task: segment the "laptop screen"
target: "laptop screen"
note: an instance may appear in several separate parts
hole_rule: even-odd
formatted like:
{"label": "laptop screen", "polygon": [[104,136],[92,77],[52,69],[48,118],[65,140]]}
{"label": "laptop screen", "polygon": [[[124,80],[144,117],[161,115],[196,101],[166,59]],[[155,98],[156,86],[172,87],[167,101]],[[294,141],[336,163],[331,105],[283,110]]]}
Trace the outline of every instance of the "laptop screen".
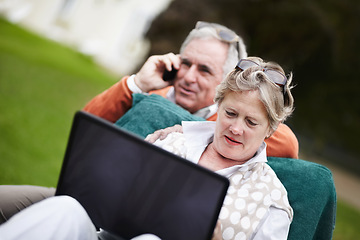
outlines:
{"label": "laptop screen", "polygon": [[123,130],[104,120],[84,112],[77,112],[75,116],[58,184],[56,195],[70,195],[79,201],[88,213],[95,226],[127,239],[146,233],[152,233],[163,239],[194,239],[198,240],[211,238],[229,183],[226,178],[146,142],[134,135]]}

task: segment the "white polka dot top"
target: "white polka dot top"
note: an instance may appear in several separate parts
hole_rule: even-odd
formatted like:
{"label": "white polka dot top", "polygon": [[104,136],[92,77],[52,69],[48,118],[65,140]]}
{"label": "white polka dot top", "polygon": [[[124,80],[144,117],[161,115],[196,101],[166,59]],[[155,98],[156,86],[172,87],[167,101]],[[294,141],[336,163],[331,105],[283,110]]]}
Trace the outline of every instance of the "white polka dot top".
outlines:
{"label": "white polka dot top", "polygon": [[284,187],[277,177],[274,171],[265,163],[258,162],[239,170],[230,177],[230,186],[221,211],[219,217],[222,226],[223,238],[226,239],[252,239],[252,236],[256,231],[259,224],[269,211],[270,206],[285,210],[291,220],[293,216],[293,212],[288,201],[287,193]]}
{"label": "white polka dot top", "polygon": [[[288,201],[287,192],[285,188],[277,177],[275,173],[266,162],[266,146],[264,142],[254,157],[244,164],[235,166],[217,171],[220,174],[229,178],[230,184],[219,218],[221,223],[223,239],[228,240],[233,239],[237,240],[242,239],[252,239],[258,228],[266,217],[271,207],[283,210],[287,213],[289,219],[292,221],[293,215],[293,211]],[[182,124],[184,133],[171,133],[163,140],[159,140],[154,144],[176,154],[197,164],[206,147],[212,140],[215,127],[215,122],[183,122]]]}

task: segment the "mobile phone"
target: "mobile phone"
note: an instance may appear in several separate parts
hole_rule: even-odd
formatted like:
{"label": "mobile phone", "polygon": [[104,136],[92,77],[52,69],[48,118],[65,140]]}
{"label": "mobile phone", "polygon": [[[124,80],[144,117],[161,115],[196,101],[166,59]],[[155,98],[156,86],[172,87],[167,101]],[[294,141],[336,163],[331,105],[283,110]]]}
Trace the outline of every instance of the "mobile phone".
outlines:
{"label": "mobile phone", "polygon": [[171,71],[168,71],[166,68],[163,74],[163,77],[162,77],[164,81],[170,81],[174,80],[178,71],[178,70],[173,67]]}

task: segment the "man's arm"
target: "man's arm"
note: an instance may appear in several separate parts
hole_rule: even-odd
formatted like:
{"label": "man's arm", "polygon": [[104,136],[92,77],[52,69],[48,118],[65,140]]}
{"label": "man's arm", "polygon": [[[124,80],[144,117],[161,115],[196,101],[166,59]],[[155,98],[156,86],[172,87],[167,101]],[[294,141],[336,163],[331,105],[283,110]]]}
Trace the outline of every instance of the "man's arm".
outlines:
{"label": "man's arm", "polygon": [[122,116],[131,108],[132,104],[132,92],[127,85],[128,75],[108,89],[98,95],[94,98],[85,106],[83,110],[98,116],[112,122],[115,122]]}
{"label": "man's arm", "polygon": [[286,125],[282,123],[280,123],[277,129],[272,135],[269,139],[265,139],[265,141],[267,145],[267,156],[270,157],[297,158],[298,158],[299,150],[299,144],[297,138],[291,129]]}
{"label": "man's arm", "polygon": [[[128,76],[127,76],[107,90],[98,95],[87,104],[83,110],[110,121],[115,122],[127,112],[132,107],[132,95],[133,91],[131,91],[127,82],[130,81]],[[170,85],[170,82],[165,81],[162,79],[163,73],[166,68],[169,72],[172,68],[179,69],[181,61],[179,56],[172,53],[162,55],[157,55],[149,57],[140,70],[131,81],[140,92],[146,93],[155,90],[162,89]]]}
{"label": "man's arm", "polygon": [[[287,125],[280,123],[277,129],[269,139],[265,139],[267,146],[267,157],[275,157],[292,158],[297,159],[299,154],[299,144],[297,138],[291,129]],[[150,134],[146,139],[150,142],[154,142],[158,139],[163,139],[170,133],[175,131],[180,132],[182,131],[181,126],[175,125],[174,127],[170,127],[156,131],[154,134]],[[207,121],[216,121],[217,115],[218,114],[214,114],[214,115],[207,119]]]}

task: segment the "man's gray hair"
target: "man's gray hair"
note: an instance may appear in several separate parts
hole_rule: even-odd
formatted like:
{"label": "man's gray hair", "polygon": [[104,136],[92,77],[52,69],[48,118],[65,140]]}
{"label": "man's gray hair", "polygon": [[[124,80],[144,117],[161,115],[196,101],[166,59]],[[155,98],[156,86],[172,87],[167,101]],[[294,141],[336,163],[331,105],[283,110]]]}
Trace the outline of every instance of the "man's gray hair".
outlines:
{"label": "man's gray hair", "polygon": [[[246,47],[241,37],[237,35],[238,37],[238,42],[231,42],[231,43],[227,41],[222,39],[215,28],[210,26],[208,27],[203,27],[198,29],[196,28],[190,32],[185,40],[182,44],[180,50],[181,55],[185,49],[190,42],[195,39],[199,39],[214,38],[225,43],[229,45],[227,56],[226,60],[223,66],[223,80],[227,74],[235,67],[239,60],[247,57]],[[233,31],[228,28],[224,26],[216,24],[217,27],[220,27],[228,31]],[[237,47],[237,43],[239,47],[239,53]]]}

